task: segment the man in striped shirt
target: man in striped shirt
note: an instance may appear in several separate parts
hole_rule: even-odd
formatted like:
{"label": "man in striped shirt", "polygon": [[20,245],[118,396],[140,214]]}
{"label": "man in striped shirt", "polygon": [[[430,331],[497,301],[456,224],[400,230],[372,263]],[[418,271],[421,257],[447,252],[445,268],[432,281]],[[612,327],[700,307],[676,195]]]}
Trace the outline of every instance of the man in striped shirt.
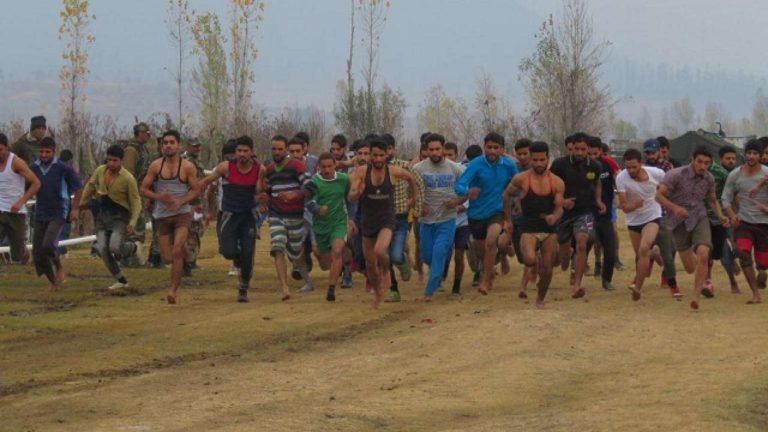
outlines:
{"label": "man in striped shirt", "polygon": [[265,166],[266,172],[266,189],[269,212],[268,220],[270,227],[270,234],[271,242],[270,253],[274,259],[276,270],[283,294],[283,301],[290,299],[290,293],[287,281],[288,280],[286,254],[292,263],[296,263],[301,270],[306,272],[306,267],[302,261],[303,243],[305,234],[303,214],[305,201],[309,196],[309,187],[311,180],[306,174],[304,164],[298,160],[288,157],[288,147],[290,143],[287,138],[281,135],[272,137],[271,144],[272,161]]}

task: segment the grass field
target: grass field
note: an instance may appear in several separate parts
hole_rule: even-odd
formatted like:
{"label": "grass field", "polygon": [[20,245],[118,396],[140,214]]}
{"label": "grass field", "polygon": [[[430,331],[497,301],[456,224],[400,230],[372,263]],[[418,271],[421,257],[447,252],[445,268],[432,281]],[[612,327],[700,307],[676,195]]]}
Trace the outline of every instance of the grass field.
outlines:
{"label": "grass field", "polygon": [[[499,278],[491,296],[483,297],[469,287],[470,275],[465,278],[464,298],[455,302],[438,295],[430,305],[418,301],[423,287],[415,280],[401,285],[405,300],[373,311],[359,275],[353,289],[339,290],[335,305],[324,302],[325,273],[313,272],[317,291],[282,303],[265,241],[260,242],[250,304],[235,304],[235,279],[226,276],[228,263],[216,255],[215,236],[208,232],[195,277],[185,280],[176,307],[163,302],[168,271],[127,269],[132,289],[117,293],[104,290],[111,282],[101,261],[87,257],[87,250],[74,250],[66,260],[67,276],[63,291],[50,295],[30,267],[0,266],[0,431],[370,431],[768,431],[768,305],[747,306],[747,284],[739,277],[743,295],[730,294],[719,263],[715,274],[716,296],[695,313],[688,308],[692,276],[679,276],[685,297],[680,303],[658,287],[658,268],[648,283],[642,301],[632,303],[626,286],[632,272],[616,272],[613,292],[604,292],[595,279],[587,278],[587,299],[569,299],[566,274],[557,272],[549,296],[550,310],[540,310],[516,297],[521,268],[515,263],[511,275]],[[623,262],[633,261],[626,232],[621,232]]]}

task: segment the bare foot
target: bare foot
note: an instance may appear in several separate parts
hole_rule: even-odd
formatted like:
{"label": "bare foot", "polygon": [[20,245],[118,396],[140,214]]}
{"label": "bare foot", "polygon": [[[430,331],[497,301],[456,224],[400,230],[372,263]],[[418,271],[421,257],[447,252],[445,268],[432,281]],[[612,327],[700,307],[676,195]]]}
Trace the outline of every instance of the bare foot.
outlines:
{"label": "bare foot", "polygon": [[430,296],[425,296],[424,298],[424,302],[426,303],[430,303],[432,301],[432,297]]}
{"label": "bare foot", "polygon": [[63,267],[62,267],[57,270],[55,277],[57,287],[61,287],[64,281],[65,277],[65,272]]}
{"label": "bare foot", "polygon": [[177,302],[176,295],[174,294],[170,294],[170,293],[166,296],[166,300],[168,304],[176,304]]}
{"label": "bare foot", "polygon": [[759,297],[753,297],[753,298],[746,302],[746,304],[750,305],[755,304],[760,304],[761,302],[761,298]]}
{"label": "bare foot", "polygon": [[478,287],[478,292],[482,294],[483,295],[488,295],[489,291],[486,286],[485,283],[481,283]]}
{"label": "bare foot", "polygon": [[285,302],[286,301],[290,300],[291,297],[290,294],[284,294],[281,299],[281,301]]}
{"label": "bare foot", "polygon": [[585,295],[586,294],[584,289],[582,288],[580,288],[573,292],[572,297],[574,299],[578,299],[584,297]]}
{"label": "bare foot", "polygon": [[372,304],[372,308],[377,310],[384,299],[385,295],[384,294],[381,290],[376,290],[374,293],[374,299]]}
{"label": "bare foot", "polygon": [[631,289],[631,296],[633,301],[639,301],[641,298],[641,294],[639,290],[635,289]]}
{"label": "bare foot", "polygon": [[741,291],[737,284],[733,284],[732,286],[731,284],[731,293],[734,294],[741,294]]}
{"label": "bare foot", "polygon": [[535,306],[536,304],[536,308],[542,310],[549,309],[549,305],[547,304],[542,300],[537,300]]}
{"label": "bare foot", "polygon": [[699,305],[697,301],[696,300],[692,300],[690,303],[690,305],[691,309],[696,310],[700,309],[699,308]]}
{"label": "bare foot", "polygon": [[528,298],[527,294],[524,290],[520,290],[522,291],[519,291],[518,296],[519,299],[526,299]]}
{"label": "bare foot", "polygon": [[58,291],[60,288],[60,286],[56,284],[51,284],[48,288],[48,290],[47,291],[52,293]]}

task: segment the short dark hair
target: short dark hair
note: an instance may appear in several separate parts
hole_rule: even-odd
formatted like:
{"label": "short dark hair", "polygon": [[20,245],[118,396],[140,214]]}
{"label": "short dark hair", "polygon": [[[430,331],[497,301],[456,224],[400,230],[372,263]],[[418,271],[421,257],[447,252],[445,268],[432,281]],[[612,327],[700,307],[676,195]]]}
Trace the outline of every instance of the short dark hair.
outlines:
{"label": "short dark hair", "polygon": [[370,133],[366,135],[365,134],[364,140],[369,140],[380,137],[380,136],[374,133]]}
{"label": "short dark hair", "polygon": [[56,143],[53,138],[49,137],[44,137],[41,141],[39,145],[40,148],[47,148],[54,149],[54,151],[56,147]]}
{"label": "short dark hair", "polygon": [[294,137],[295,138],[299,138],[304,142],[301,144],[308,146],[310,145],[310,138],[308,133],[303,131],[299,131],[301,132],[296,133]]}
{"label": "short dark hair", "polygon": [[624,152],[623,159],[625,162],[629,160],[637,160],[638,162],[642,162],[643,158],[643,157],[642,153],[638,150],[633,148],[630,148]]}
{"label": "short dark hair", "polygon": [[712,159],[712,153],[703,145],[698,145],[694,150],[692,154],[692,159],[694,159],[699,156],[704,156],[709,158]]}
{"label": "short dark hair", "polygon": [[161,141],[164,141],[165,137],[168,136],[173,136],[176,140],[177,142],[181,143],[181,137],[179,132],[175,130],[171,129],[170,129],[166,131],[161,135]]}
{"label": "short dark hair", "polygon": [[278,134],[276,135],[274,135],[271,139],[271,141],[278,141],[282,142],[287,145],[286,146],[287,148],[288,140],[284,135]]}
{"label": "short dark hair", "polygon": [[767,146],[768,148],[768,136],[763,136],[757,139],[761,144],[763,149],[764,150]]}
{"label": "short dark hair", "polygon": [[545,153],[548,157],[549,155],[549,147],[547,143],[543,141],[534,141],[536,142],[531,142],[529,148],[530,153]]}
{"label": "short dark hair", "polygon": [[254,147],[254,145],[253,141],[249,136],[245,135],[244,135],[237,138],[236,138],[235,142],[236,146],[235,147],[243,145],[249,147],[252,151]]}
{"label": "short dark hair", "polygon": [[444,149],[447,150],[451,150],[457,153],[458,156],[458,147],[456,143],[452,142],[446,142],[444,146]]}
{"label": "short dark hair", "polygon": [[350,147],[350,150],[354,152],[357,152],[358,149],[362,147],[365,147],[365,141],[362,139],[358,139],[354,141]]}
{"label": "short dark hair", "polygon": [[578,132],[572,135],[572,139],[574,144],[578,142],[583,142],[587,144],[591,143],[590,142],[590,136],[587,134],[583,132]]}
{"label": "short dark hair", "polygon": [[434,141],[437,141],[441,143],[441,147],[445,145],[445,138],[441,134],[435,133],[433,133],[429,135],[424,139],[424,143],[427,144]]}
{"label": "short dark hair", "polygon": [[574,141],[574,137],[573,135],[569,135],[564,139],[564,143],[566,147],[568,144],[572,144]]}
{"label": "short dark hair", "polygon": [[589,148],[598,148],[602,150],[602,142],[600,138],[601,137],[594,136],[590,136],[587,143]]}
{"label": "short dark hair", "polygon": [[122,146],[115,144],[116,145],[112,145],[107,149],[106,154],[109,157],[115,157],[121,160],[124,158],[124,150]]}
{"label": "short dark hair", "polygon": [[305,141],[300,137],[297,135],[292,138],[287,142],[287,146],[294,145],[299,145],[303,146],[307,145]]}
{"label": "short dark hair", "polygon": [[[760,143],[757,139],[751,139],[744,145],[744,152],[745,154],[750,151],[754,151],[758,153],[762,153],[763,149],[762,145]],[[720,155],[722,158],[722,152],[726,147],[720,149]],[[735,154],[736,150],[731,147],[732,150]]]}
{"label": "short dark hair", "polygon": [[342,134],[337,134],[333,136],[331,140],[331,144],[336,143],[339,147],[346,148],[347,146],[347,141],[346,137]]}
{"label": "short dark hair", "polygon": [[659,142],[659,148],[670,148],[670,143],[668,139],[664,136],[660,136],[655,139]]}
{"label": "short dark hair", "polygon": [[63,162],[67,162],[71,161],[74,157],[74,155],[72,151],[68,149],[65,149],[60,152],[59,156],[59,160]]}
{"label": "short dark hair", "polygon": [[467,159],[471,161],[477,157],[481,156],[483,153],[482,147],[476,144],[475,144],[468,146],[466,150],[465,151],[465,155]]}
{"label": "short dark hair", "polygon": [[3,133],[0,132],[0,145],[3,145],[8,146],[8,140],[7,136]]}
{"label": "short dark hair", "polygon": [[386,152],[388,148],[389,147],[391,146],[385,141],[383,137],[377,137],[366,141],[367,145],[372,151],[374,147]]}
{"label": "short dark hair", "polygon": [[330,152],[324,152],[320,154],[318,158],[318,163],[324,160],[331,160],[335,162],[335,158],[333,156]]}
{"label": "short dark hair", "polygon": [[514,150],[518,150],[526,148],[530,148],[532,142],[530,139],[526,138],[520,138],[515,142],[514,146]]}
{"label": "short dark hair", "polygon": [[395,147],[396,141],[393,135],[392,135],[388,133],[384,133],[386,134],[382,134],[380,138],[386,143],[387,147]]}
{"label": "short dark hair", "polygon": [[486,144],[490,141],[494,142],[498,144],[503,148],[505,144],[505,140],[503,136],[495,132],[489,132],[484,138],[484,139],[483,143]]}
{"label": "short dark hair", "polygon": [[[737,150],[732,146],[728,145],[724,145],[719,149],[718,153],[720,158],[722,158],[725,154],[732,153],[736,154]],[[748,145],[753,142],[757,145],[758,153],[760,153],[761,147],[760,143],[755,139],[751,139],[746,143],[745,148],[745,153]]]}
{"label": "short dark hair", "polygon": [[610,148],[608,144],[604,142],[602,144],[602,150],[604,153],[608,153],[610,152]]}
{"label": "short dark hair", "polygon": [[423,143],[424,143],[425,140],[427,136],[428,136],[432,133],[428,131],[423,133],[420,136],[420,142]]}
{"label": "short dark hair", "polygon": [[222,156],[227,156],[225,155],[233,154],[236,152],[237,142],[235,139],[230,139],[223,145],[222,150]]}

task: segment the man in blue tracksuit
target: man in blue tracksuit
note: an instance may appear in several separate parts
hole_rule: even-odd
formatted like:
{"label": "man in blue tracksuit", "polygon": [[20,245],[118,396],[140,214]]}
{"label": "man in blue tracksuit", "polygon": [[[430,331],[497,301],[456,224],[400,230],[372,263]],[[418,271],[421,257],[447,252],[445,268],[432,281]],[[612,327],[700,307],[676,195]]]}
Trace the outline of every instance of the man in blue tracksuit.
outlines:
{"label": "man in blue tracksuit", "polygon": [[492,131],[484,139],[484,155],[476,158],[470,163],[455,185],[455,191],[457,195],[469,198],[470,204],[468,211],[469,224],[477,253],[483,262],[483,279],[478,288],[480,294],[487,295],[492,287],[494,276],[493,268],[498,250],[498,241],[504,227],[511,232],[511,221],[505,221],[503,217],[503,202],[501,198],[508,183],[518,172],[517,163],[504,155],[504,137]]}

